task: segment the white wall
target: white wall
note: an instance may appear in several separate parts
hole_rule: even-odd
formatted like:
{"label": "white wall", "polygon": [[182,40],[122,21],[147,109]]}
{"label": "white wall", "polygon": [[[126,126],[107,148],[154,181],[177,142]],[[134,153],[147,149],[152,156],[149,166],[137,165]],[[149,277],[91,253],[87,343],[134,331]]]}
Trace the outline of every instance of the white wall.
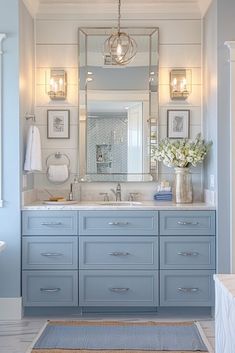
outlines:
{"label": "white wall", "polygon": [[[36,85],[36,107],[37,121],[42,135],[43,145],[43,158],[56,151],[64,152],[70,156],[72,163],[72,172],[76,173],[78,130],[78,82],[77,78],[78,68],[78,60],[77,31],[78,27],[93,26],[112,26],[116,23],[106,20],[104,25],[101,21],[79,21],[63,19],[59,20],[47,19],[38,19],[36,23],[36,68],[37,72]],[[195,137],[197,133],[201,131],[202,124],[201,83],[201,19],[156,19],[154,20],[135,20],[123,21],[123,26],[154,26],[159,27],[160,33],[160,117],[159,122],[160,138],[166,137],[167,109],[190,109],[191,114],[190,137]],[[71,113],[71,140],[47,140],[46,135],[46,117],[47,109],[57,109],[55,108],[70,109]],[[169,93],[169,69],[177,67],[188,68],[192,69],[192,93],[187,101],[174,104],[170,102]],[[66,102],[51,102],[45,91],[45,71],[56,66],[65,68],[68,73],[68,98]],[[202,167],[192,168],[195,200],[202,199]],[[51,187],[46,178],[44,165],[44,172],[35,176],[35,188]],[[173,179],[173,170],[160,165],[160,179]],[[143,194],[152,199],[152,193],[155,188],[155,182],[143,186]],[[127,188],[140,190],[142,184],[128,184]],[[101,188],[107,190],[107,185],[99,185],[99,192]],[[91,185],[84,185],[83,190],[90,189]],[[91,188],[97,188],[93,184]]]}

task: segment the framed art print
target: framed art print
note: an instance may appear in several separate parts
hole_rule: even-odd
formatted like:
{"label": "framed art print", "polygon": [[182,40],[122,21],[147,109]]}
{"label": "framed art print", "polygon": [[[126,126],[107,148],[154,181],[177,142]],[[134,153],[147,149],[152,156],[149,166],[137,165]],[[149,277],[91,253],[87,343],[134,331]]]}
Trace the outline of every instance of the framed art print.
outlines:
{"label": "framed art print", "polygon": [[190,110],[167,110],[167,137],[172,139],[189,138],[189,132]]}
{"label": "framed art print", "polygon": [[69,139],[70,137],[70,111],[68,110],[48,110],[47,113],[47,138],[50,139]]}

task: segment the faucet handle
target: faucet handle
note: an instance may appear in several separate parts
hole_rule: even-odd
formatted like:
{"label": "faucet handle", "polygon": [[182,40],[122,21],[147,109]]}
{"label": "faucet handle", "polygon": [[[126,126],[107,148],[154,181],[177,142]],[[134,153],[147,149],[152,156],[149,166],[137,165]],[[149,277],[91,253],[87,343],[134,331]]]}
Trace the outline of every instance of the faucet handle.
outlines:
{"label": "faucet handle", "polygon": [[104,196],[103,201],[109,201],[109,196],[107,192],[103,192],[105,193],[99,193],[99,195],[103,195]]}
{"label": "faucet handle", "polygon": [[135,201],[135,197],[139,195],[139,193],[137,192],[130,192],[128,197],[128,201],[132,201],[130,202]]}

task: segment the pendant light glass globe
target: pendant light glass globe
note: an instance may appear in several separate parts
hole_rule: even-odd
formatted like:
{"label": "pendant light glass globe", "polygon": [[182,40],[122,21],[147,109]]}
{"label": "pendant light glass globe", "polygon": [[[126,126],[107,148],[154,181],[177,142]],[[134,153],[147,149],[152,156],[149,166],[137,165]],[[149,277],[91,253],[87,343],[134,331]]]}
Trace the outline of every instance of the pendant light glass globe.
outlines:
{"label": "pendant light glass globe", "polygon": [[116,33],[109,36],[105,42],[104,45],[104,53],[107,54],[108,52],[111,57],[112,62],[113,62],[119,65],[125,65],[131,62],[131,61],[135,56],[137,52],[137,45],[134,39],[130,37],[127,33],[123,32],[120,31],[120,14],[121,0],[119,0],[118,17],[118,29]]}

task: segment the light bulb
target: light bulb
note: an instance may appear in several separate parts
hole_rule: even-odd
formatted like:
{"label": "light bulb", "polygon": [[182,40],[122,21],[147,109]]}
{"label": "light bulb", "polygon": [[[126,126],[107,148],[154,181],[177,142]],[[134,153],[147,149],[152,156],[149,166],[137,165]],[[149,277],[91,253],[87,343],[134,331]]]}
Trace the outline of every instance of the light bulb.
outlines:
{"label": "light bulb", "polygon": [[118,57],[120,57],[122,54],[122,47],[120,43],[118,43],[116,51]]}

